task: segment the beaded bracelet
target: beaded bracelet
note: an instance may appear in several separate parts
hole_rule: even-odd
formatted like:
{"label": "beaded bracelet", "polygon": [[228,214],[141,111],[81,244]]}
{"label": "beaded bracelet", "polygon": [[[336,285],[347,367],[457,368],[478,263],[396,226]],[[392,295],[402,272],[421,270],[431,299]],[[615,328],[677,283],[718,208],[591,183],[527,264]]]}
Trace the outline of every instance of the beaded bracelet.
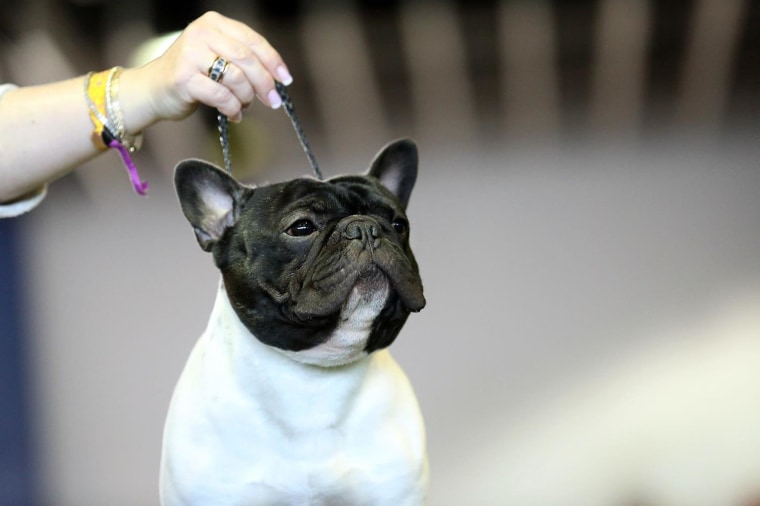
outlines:
{"label": "beaded bracelet", "polygon": [[100,151],[110,148],[116,149],[121,157],[129,176],[135,191],[141,195],[145,195],[148,185],[140,179],[137,169],[132,160],[130,154],[139,148],[141,136],[130,136],[126,134],[122,115],[118,100],[118,78],[122,67],[114,67],[109,70],[96,73],[91,72],[87,74],[84,84],[85,98],[88,105],[89,114],[94,127],[91,140]]}

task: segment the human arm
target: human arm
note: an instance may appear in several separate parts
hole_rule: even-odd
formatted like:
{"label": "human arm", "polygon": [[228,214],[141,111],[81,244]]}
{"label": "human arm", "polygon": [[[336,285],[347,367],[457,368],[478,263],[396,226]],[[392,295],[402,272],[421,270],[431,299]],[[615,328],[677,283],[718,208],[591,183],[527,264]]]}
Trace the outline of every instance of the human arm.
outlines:
{"label": "human arm", "polygon": [[[291,78],[281,57],[263,37],[242,23],[209,11],[187,27],[163,55],[141,67],[124,69],[120,77],[118,98],[127,134],[135,134],[161,120],[178,120],[187,116],[201,103],[217,109],[234,121],[240,121],[242,110],[251,104],[256,97],[269,106],[279,107],[279,97],[274,89],[274,78],[288,84]],[[12,202],[36,191],[47,182],[64,175],[100,152],[92,141],[93,126],[89,117],[84,88],[84,76],[59,82],[10,90],[0,100],[0,203]],[[213,82],[207,75],[209,66],[218,55],[231,63],[221,82]]]}
{"label": "human arm", "polygon": [[0,202],[10,202],[36,192],[45,183],[61,176],[96,155],[98,151],[90,139],[92,129],[83,95],[83,86],[81,77],[50,84],[18,88],[7,92],[0,101]]}

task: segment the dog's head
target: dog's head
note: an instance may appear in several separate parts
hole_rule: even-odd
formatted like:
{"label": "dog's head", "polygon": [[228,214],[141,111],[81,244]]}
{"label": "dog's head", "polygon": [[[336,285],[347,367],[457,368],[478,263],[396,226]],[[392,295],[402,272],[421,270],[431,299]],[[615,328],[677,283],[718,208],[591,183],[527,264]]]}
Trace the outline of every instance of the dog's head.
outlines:
{"label": "dog's head", "polygon": [[340,365],[387,346],[394,340],[410,313],[421,310],[425,304],[418,267],[409,244],[409,224],[405,212],[417,175],[418,156],[415,144],[409,140],[399,140],[388,145],[380,151],[365,174],[341,176],[322,181],[304,178],[258,187],[243,186],[221,169],[200,160],[182,161],[175,170],[175,183],[183,212],[193,227],[200,246],[211,253],[221,273],[230,302],[241,321],[262,342],[290,353],[299,360],[322,365]]}

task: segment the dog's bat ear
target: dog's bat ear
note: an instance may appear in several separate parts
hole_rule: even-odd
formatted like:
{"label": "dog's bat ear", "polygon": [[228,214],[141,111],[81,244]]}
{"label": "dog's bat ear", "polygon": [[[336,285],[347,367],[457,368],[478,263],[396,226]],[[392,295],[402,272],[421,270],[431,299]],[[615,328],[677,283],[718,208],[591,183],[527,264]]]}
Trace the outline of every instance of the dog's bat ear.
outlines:
{"label": "dog's bat ear", "polygon": [[399,199],[404,209],[407,207],[412,190],[416,181],[418,168],[418,152],[416,144],[410,139],[400,139],[390,143],[380,150],[372,162],[367,175],[376,178]]}
{"label": "dog's bat ear", "polygon": [[203,250],[210,251],[214,245],[222,236],[225,230],[234,225],[239,216],[240,206],[245,194],[252,189],[238,183],[234,178],[221,169],[205,161],[193,159],[180,162],[175,169],[174,180],[177,193],[183,213],[192,226],[199,244]]}

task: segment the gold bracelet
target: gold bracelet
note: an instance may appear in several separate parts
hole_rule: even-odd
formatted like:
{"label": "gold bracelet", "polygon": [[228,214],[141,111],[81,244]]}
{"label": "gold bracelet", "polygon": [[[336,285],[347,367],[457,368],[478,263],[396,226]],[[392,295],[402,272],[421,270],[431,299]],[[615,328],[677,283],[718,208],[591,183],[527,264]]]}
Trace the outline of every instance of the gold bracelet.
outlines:
{"label": "gold bracelet", "polygon": [[109,75],[106,84],[106,111],[109,124],[112,128],[112,133],[119,142],[127,148],[130,152],[134,152],[138,150],[141,144],[142,138],[142,134],[131,135],[127,134],[123,115],[119,101],[119,79],[123,68],[116,66]]}

